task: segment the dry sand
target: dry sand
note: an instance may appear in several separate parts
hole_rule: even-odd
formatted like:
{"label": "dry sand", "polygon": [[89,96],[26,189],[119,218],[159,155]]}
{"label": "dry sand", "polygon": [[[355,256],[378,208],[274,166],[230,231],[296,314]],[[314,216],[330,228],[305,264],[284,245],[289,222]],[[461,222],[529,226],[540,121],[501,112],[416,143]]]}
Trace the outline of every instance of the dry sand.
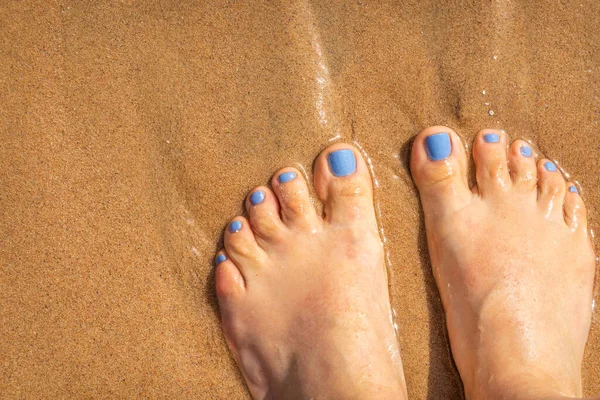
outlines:
{"label": "dry sand", "polygon": [[[443,1],[253,2],[253,6],[236,1],[119,1],[101,2],[4,0],[0,5],[0,388],[3,398],[132,397],[235,399],[248,396],[221,334],[213,288],[212,260],[226,221],[242,211],[242,199],[253,186],[266,183],[275,170],[286,165],[302,165],[310,175],[312,159],[333,140],[355,141],[369,154],[379,186],[376,195],[391,261],[390,282],[409,390],[413,398],[460,399],[461,387],[449,354],[440,304],[430,270],[418,198],[407,168],[411,137],[427,125],[444,124],[455,128],[468,141],[482,127],[504,128],[513,138],[526,137],[576,179],[593,214],[600,201],[600,2],[593,0],[557,2],[508,1]],[[585,394],[600,392],[600,318],[595,316],[584,364]]]}

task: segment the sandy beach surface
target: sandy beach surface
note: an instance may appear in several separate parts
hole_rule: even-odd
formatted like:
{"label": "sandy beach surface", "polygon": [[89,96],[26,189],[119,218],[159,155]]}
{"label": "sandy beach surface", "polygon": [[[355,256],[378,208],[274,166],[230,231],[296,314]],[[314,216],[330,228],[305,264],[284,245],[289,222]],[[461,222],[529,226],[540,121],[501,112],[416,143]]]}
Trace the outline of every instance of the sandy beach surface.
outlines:
{"label": "sandy beach surface", "polygon": [[[469,143],[479,128],[504,128],[512,138],[525,137],[576,181],[592,214],[592,228],[599,230],[600,189],[600,2],[593,0],[544,2],[499,0],[477,1],[278,1],[268,2],[163,0],[159,1],[4,1],[0,2],[0,392],[3,398],[166,398],[243,399],[249,396],[225,344],[219,324],[211,263],[227,220],[243,211],[243,198],[252,187],[266,183],[278,168],[290,165],[302,167],[310,178],[313,158],[333,141],[356,142],[370,159],[377,184],[376,199],[389,250],[391,299],[396,314],[409,394],[416,399],[460,399],[463,391],[449,352],[441,306],[430,269],[418,196],[407,166],[412,137],[428,125],[449,125]],[[596,311],[584,363],[585,394],[600,393],[600,317]]]}

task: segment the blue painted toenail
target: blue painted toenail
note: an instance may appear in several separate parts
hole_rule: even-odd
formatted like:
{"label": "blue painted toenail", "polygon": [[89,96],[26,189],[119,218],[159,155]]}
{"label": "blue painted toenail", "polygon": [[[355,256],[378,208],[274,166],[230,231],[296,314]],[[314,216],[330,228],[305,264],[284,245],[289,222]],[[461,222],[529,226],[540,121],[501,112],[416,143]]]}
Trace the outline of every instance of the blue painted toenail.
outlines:
{"label": "blue painted toenail", "polygon": [[484,141],[488,143],[495,143],[499,142],[500,138],[498,134],[491,133],[489,134],[484,134]]}
{"label": "blue painted toenail", "polygon": [[295,172],[290,172],[285,172],[279,175],[278,179],[280,183],[286,183],[296,178],[297,176]]}
{"label": "blue painted toenail", "polygon": [[262,191],[256,191],[250,195],[250,201],[252,205],[257,205],[263,202],[265,198],[265,193]]}
{"label": "blue painted toenail", "polygon": [[526,157],[531,157],[533,153],[532,148],[528,146],[522,146],[520,149],[521,154]]}
{"label": "blue painted toenail", "polygon": [[356,159],[353,151],[348,149],[341,149],[343,150],[334,151],[328,155],[328,160],[330,168],[333,174],[338,177],[342,177],[347,176],[353,174],[356,170]]}
{"label": "blue painted toenail", "polygon": [[568,190],[570,191],[568,192],[574,193],[578,193],[578,189],[573,185],[571,185]]}
{"label": "blue painted toenail", "polygon": [[449,133],[439,133],[430,136],[425,139],[426,152],[427,152],[429,158],[434,161],[443,160],[447,158],[451,153],[452,148]]}
{"label": "blue painted toenail", "polygon": [[544,163],[544,165],[545,169],[551,172],[555,172],[557,171],[557,167],[556,166],[553,162],[548,161]]}
{"label": "blue painted toenail", "polygon": [[239,221],[232,221],[229,226],[229,230],[231,233],[235,233],[241,230],[242,228],[242,223]]}
{"label": "blue painted toenail", "polygon": [[218,265],[223,262],[227,260],[227,257],[225,255],[221,254],[215,258],[215,265]]}

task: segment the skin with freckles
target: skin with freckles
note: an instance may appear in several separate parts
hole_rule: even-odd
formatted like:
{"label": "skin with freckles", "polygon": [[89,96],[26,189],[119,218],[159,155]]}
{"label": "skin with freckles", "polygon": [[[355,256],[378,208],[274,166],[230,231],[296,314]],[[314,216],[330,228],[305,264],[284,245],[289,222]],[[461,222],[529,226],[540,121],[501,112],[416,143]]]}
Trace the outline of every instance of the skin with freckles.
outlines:
{"label": "skin with freckles", "polygon": [[216,286],[224,333],[253,397],[257,399],[319,398],[346,399],[398,399],[407,398],[400,356],[391,317],[384,253],[375,217],[371,178],[364,160],[356,149],[349,145],[337,144],[325,150],[315,161],[314,183],[317,196],[323,202],[324,216],[318,216],[310,201],[307,183],[296,169],[286,168],[277,172],[271,182],[272,188],[258,187],[251,191],[246,202],[248,218],[236,217],[223,232],[225,249],[216,256]]}
{"label": "skin with freckles", "polygon": [[581,363],[591,321],[595,258],[588,233],[585,206],[575,187],[567,183],[551,160],[538,159],[529,145],[520,139],[510,143],[506,132],[489,129],[479,132],[474,139],[473,148],[477,185],[470,189],[468,185],[468,158],[460,138],[450,128],[438,126],[426,129],[417,136],[412,147],[411,171],[419,192],[424,212],[429,250],[433,271],[443,303],[452,351],[469,399],[517,399],[581,397]]}

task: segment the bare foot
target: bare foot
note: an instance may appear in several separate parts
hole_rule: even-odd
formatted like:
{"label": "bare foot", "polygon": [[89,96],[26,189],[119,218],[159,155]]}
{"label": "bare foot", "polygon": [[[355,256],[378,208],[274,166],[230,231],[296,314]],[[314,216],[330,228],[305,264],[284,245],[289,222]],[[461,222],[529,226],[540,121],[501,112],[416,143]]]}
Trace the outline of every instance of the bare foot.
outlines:
{"label": "bare foot", "polygon": [[384,254],[374,213],[371,180],[366,164],[358,151],[349,145],[337,144],[325,150],[316,160],[314,176],[316,193],[324,205],[324,217],[318,216],[310,201],[306,182],[296,169],[286,168],[276,173],[272,181],[273,191],[263,186],[253,189],[245,203],[250,218],[236,217],[225,231],[225,250],[217,255],[216,285],[225,336],[254,398],[368,398],[372,399],[407,398],[399,350],[392,325]]}
{"label": "bare foot", "polygon": [[473,399],[557,398],[563,396],[581,396],[581,361],[590,326],[595,257],[588,235],[585,207],[574,185],[566,183],[556,166],[547,159],[536,160],[531,148],[523,141],[517,140],[507,149],[508,138],[503,131],[485,130],[477,134],[473,147],[477,186],[469,191],[467,176],[467,156],[459,137],[448,127],[431,127],[419,134],[412,148],[411,170],[421,198],[433,271],[444,306],[452,351],[464,384],[467,397]]}

